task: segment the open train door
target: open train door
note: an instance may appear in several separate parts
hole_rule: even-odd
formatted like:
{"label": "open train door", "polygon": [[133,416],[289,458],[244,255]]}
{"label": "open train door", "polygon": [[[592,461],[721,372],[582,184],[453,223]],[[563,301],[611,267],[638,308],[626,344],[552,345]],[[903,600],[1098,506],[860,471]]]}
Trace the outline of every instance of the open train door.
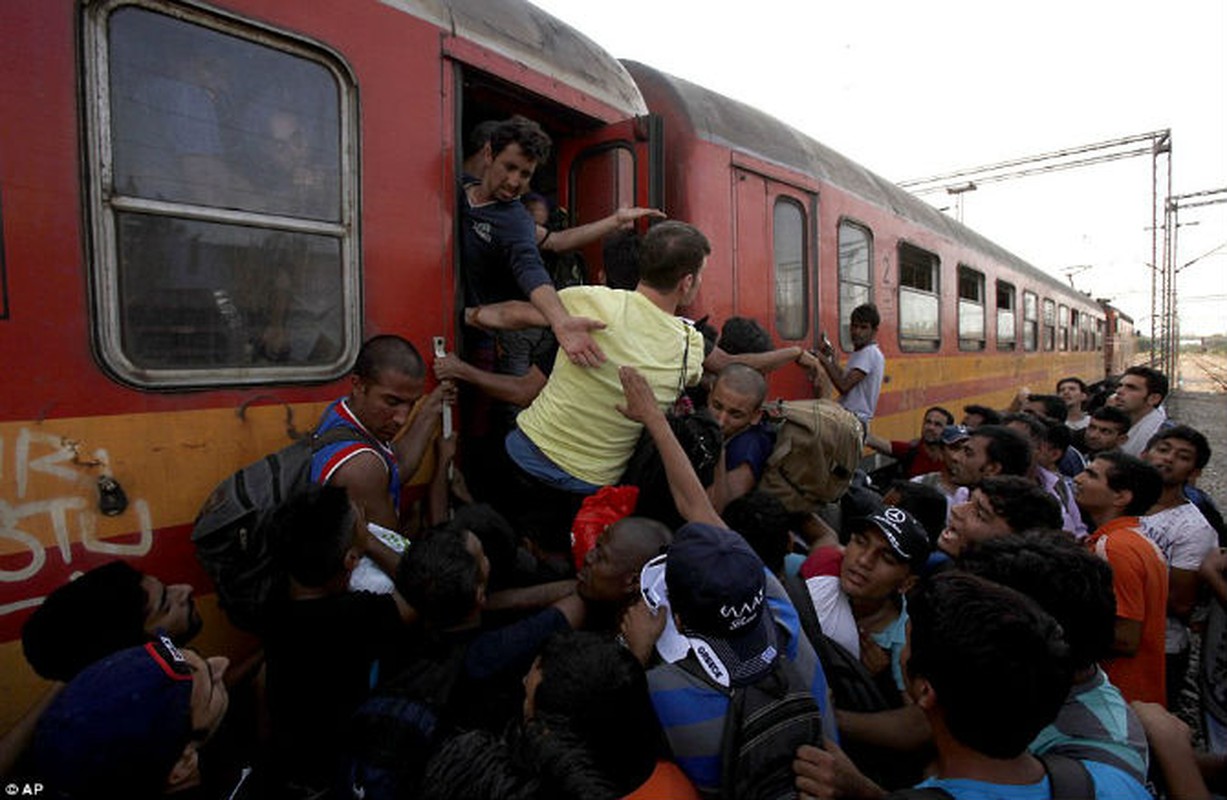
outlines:
{"label": "open train door", "polygon": [[[621,207],[640,206],[662,208],[664,200],[663,121],[658,115],[650,114],[617,122],[594,131],[565,139],[559,146],[558,158],[559,176],[562,180],[558,195],[559,205],[566,211],[568,228],[585,224],[607,217]],[[595,282],[597,278],[595,267],[602,263],[600,242],[581,249],[580,253],[588,269],[588,280]]]}

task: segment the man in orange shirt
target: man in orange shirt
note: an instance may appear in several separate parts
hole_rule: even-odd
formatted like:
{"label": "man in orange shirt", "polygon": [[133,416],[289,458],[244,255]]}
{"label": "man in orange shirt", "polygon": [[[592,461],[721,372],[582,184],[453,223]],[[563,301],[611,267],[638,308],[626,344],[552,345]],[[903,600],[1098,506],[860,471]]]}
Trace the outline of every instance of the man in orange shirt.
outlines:
{"label": "man in orange shirt", "polygon": [[1109,562],[1113,571],[1113,587],[1117,602],[1114,650],[1115,656],[1103,665],[1111,681],[1128,701],[1165,702],[1165,626],[1168,591],[1168,572],[1163,556],[1151,540],[1141,533],[1138,516],[1154,505],[1162,489],[1162,479],[1155,468],[1135,457],[1116,451],[1098,454],[1075,480],[1075,494],[1079,505],[1095,522],[1097,529],[1086,540],[1086,546]]}

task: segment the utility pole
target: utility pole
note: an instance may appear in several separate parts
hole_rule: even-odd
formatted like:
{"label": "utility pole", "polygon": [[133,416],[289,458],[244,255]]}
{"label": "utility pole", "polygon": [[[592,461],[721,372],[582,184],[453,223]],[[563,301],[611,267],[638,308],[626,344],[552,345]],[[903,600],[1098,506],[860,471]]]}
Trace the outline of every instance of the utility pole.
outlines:
{"label": "utility pole", "polygon": [[1178,266],[1178,231],[1181,226],[1179,219],[1181,209],[1188,209],[1218,204],[1227,202],[1227,187],[1178,195],[1169,195],[1165,203],[1165,240],[1169,245],[1165,252],[1163,282],[1163,328],[1166,334],[1164,341],[1162,369],[1177,386],[1180,348],[1179,337],[1179,319],[1177,309],[1177,275],[1186,268],[1221,249],[1226,243],[1211,250],[1206,253]]}

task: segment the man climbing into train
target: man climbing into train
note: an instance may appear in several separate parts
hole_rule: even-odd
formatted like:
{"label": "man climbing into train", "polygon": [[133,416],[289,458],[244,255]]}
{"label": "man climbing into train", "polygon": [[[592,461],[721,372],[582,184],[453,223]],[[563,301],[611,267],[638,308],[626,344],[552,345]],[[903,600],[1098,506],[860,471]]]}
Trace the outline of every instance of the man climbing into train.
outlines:
{"label": "man climbing into train", "polygon": [[868,302],[853,309],[850,316],[850,336],[854,349],[845,368],[840,368],[833,346],[824,340],[819,361],[836,390],[840,393],[839,403],[859,419],[866,428],[875,414],[884,374],[885,359],[875,340],[880,322],[880,315],[875,305]]}
{"label": "man climbing into train", "polygon": [[453,390],[451,382],[443,382],[426,397],[403,436],[396,438],[424,394],[425,365],[414,345],[396,335],[379,335],[362,344],[352,373],[350,394],[329,406],[316,430],[317,436],[340,426],[351,430],[353,438],[322,446],[312,457],[310,481],[344,487],[353,501],[361,507],[367,520],[390,530],[397,531],[400,487],[414,475],[441,421],[440,409]]}
{"label": "man climbing into train", "polygon": [[[623,209],[591,225],[553,235],[546,231],[544,239],[527,208],[518,200],[528,190],[534,171],[550,157],[551,140],[538,124],[518,114],[496,125],[482,149],[481,174],[466,175],[462,180],[461,213],[461,257],[467,306],[474,307],[510,300],[527,299],[541,312],[568,358],[579,366],[596,366],[604,361],[604,355],[589,334],[600,322],[570,315],[561,303],[538,249],[546,247],[550,238],[567,240],[550,244],[551,249],[571,249],[597,239],[644,216],[665,216],[654,209]],[[523,374],[531,361],[525,359],[520,370],[511,374]]]}

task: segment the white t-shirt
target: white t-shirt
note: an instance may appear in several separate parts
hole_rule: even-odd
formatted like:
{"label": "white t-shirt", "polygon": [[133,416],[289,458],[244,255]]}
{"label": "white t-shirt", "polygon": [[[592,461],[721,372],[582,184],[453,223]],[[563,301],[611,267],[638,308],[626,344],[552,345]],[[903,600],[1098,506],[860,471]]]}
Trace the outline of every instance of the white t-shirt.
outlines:
{"label": "white t-shirt", "polygon": [[866,424],[874,417],[879,398],[884,372],[885,358],[875,341],[853,352],[847,363],[846,371],[859,370],[865,374],[864,378],[839,399],[840,404]]}
{"label": "white t-shirt", "polygon": [[1160,406],[1155,408],[1133,425],[1128,432],[1126,442],[1120,447],[1121,451],[1134,456],[1140,456],[1150,440],[1167,419],[1166,410]]}
{"label": "white t-shirt", "polygon": [[[1140,517],[1140,529],[1161,551],[1170,568],[1186,570],[1197,570],[1206,556],[1218,545],[1217,534],[1197,507],[1189,501],[1151,515]],[[1186,626],[1180,621],[1168,616],[1165,642],[1167,653],[1181,652],[1188,644],[1188,634]]]}

